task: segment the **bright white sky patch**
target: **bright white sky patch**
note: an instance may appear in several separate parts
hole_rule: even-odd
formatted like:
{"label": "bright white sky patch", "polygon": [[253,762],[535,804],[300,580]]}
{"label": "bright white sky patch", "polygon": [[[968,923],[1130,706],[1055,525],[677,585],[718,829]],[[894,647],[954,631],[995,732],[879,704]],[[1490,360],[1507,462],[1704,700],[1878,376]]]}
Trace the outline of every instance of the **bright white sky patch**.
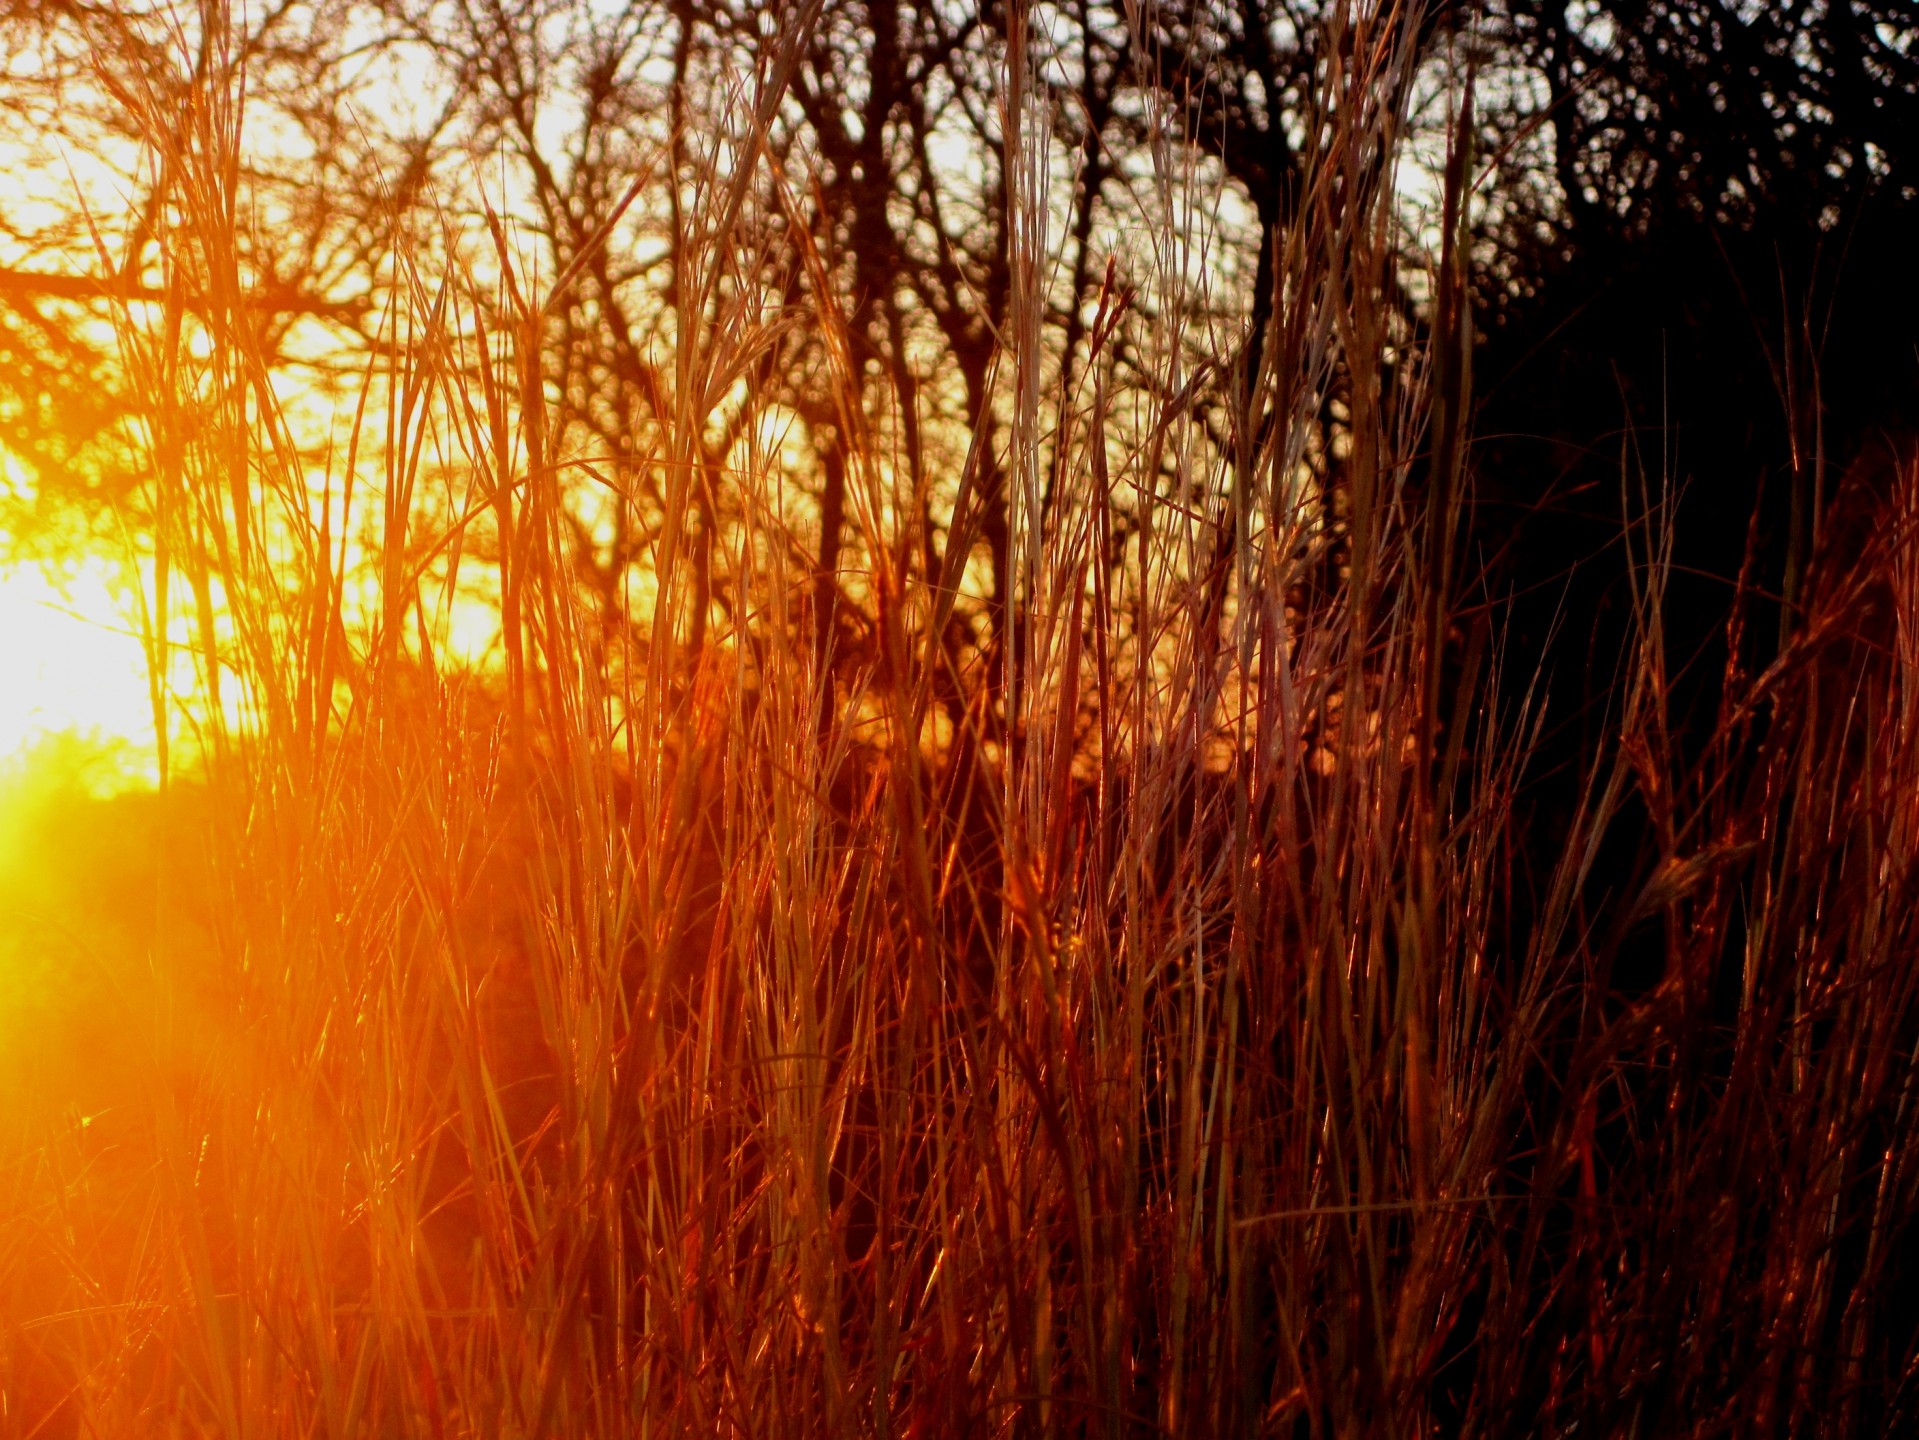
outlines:
{"label": "bright white sky patch", "polygon": [[150,778],[153,738],[151,711],[142,644],[129,627],[107,563],[91,560],[78,564],[63,585],[54,585],[40,567],[31,563],[0,566],[0,766],[7,765],[50,735],[72,733],[130,749],[133,772],[126,779]]}

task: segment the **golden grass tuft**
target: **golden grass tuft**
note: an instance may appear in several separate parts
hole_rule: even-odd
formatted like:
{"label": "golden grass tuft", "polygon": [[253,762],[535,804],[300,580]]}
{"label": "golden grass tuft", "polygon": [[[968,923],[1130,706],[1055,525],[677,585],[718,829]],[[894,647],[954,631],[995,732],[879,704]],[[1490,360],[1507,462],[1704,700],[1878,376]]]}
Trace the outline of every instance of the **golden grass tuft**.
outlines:
{"label": "golden grass tuft", "polygon": [[[187,713],[156,679],[155,712],[176,737],[161,795],[71,810],[102,836],[135,822],[153,844],[81,872],[131,903],[77,1030],[97,1064],[39,1070],[0,1165],[0,1434],[281,1436],[1811,1434],[1911,1423],[1911,1335],[1897,1321],[1914,1211],[1914,797],[1919,795],[1919,475],[1856,502],[1881,523],[1816,574],[1802,627],[1762,673],[1731,675],[1710,745],[1673,742],[1661,637],[1663,504],[1628,513],[1636,624],[1605,739],[1550,851],[1524,786],[1546,696],[1500,668],[1501,611],[1470,556],[1464,171],[1456,164],[1430,316],[1411,334],[1387,296],[1401,252],[1390,183],[1421,38],[1417,13],[1340,5],[1262,346],[1201,353],[1187,235],[1171,219],[1091,297],[1084,359],[1063,396],[1045,334],[1048,204],[1019,60],[1004,77],[1014,277],[999,343],[1002,464],[961,447],[916,483],[857,369],[826,235],[766,248],[802,212],[765,151],[679,179],[695,200],[648,456],[660,526],[612,591],[583,577],[566,509],[581,457],[553,452],[544,353],[607,223],[554,285],[521,270],[507,219],[489,215],[462,265],[405,248],[350,446],[319,476],[290,438],[283,387],[238,296],[242,57],[212,50],[187,113],[149,116],[179,186],[161,238],[178,299],[118,307],[150,452],[149,653],[190,650],[202,700]],[[779,332],[814,327],[841,419],[845,553],[820,565],[814,504],[757,426],[714,455],[720,400],[775,392]],[[440,649],[437,606],[468,583],[498,604],[499,663],[463,669]],[[742,99],[764,139],[817,6],[788,13]],[[996,505],[1006,520],[1004,610],[971,592]],[[1156,176],[1173,217],[1187,174],[1168,150]],[[760,282],[787,265],[799,310]]]}

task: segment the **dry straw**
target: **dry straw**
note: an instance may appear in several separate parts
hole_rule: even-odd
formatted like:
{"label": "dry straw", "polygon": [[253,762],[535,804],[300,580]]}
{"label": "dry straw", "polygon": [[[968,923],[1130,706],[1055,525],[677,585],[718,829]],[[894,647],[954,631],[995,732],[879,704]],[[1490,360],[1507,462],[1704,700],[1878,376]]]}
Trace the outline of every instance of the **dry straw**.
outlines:
{"label": "dry straw", "polygon": [[[124,1035],[139,1072],[106,1161],[72,1131],[9,1160],[0,1329],[7,1434],[628,1435],[1834,1433],[1911,1414],[1884,1336],[1913,1198],[1913,863],[1919,594],[1909,505],[1808,582],[1806,620],[1768,670],[1733,677],[1712,745],[1688,758],[1669,737],[1660,635],[1667,516],[1654,485],[1627,504],[1637,637],[1582,798],[1548,849],[1521,789],[1544,697],[1499,667],[1500,618],[1468,555],[1467,114],[1458,120],[1430,313],[1417,331],[1388,299],[1404,254],[1392,183],[1428,22],[1415,8],[1333,6],[1259,342],[1212,322],[1202,172],[1171,139],[1153,150],[1148,233],[1090,289],[1071,367],[1050,352],[1054,153],[1013,7],[1001,97],[1011,289],[998,324],[997,410],[946,464],[900,462],[901,406],[860,369],[829,235],[808,233],[802,184],[770,137],[819,7],[785,9],[731,117],[692,117],[647,183],[673,189],[672,335],[638,464],[659,487],[659,527],[611,591],[580,574],[567,502],[580,473],[547,426],[550,334],[616,234],[617,208],[594,220],[556,283],[523,266],[511,217],[486,212],[473,245],[399,249],[347,449],[316,477],[244,299],[243,55],[213,20],[184,94],[120,76],[176,199],[160,220],[170,299],[118,310],[149,446],[155,711],[176,720],[166,636],[190,651],[203,702],[173,754],[150,988],[129,1000]],[[832,553],[773,433],[752,423],[714,439],[732,396],[776,395],[795,326],[816,338],[840,434]],[[497,594],[500,664],[464,673],[436,648],[446,596]],[[1009,576],[999,610],[967,592],[999,542]]]}

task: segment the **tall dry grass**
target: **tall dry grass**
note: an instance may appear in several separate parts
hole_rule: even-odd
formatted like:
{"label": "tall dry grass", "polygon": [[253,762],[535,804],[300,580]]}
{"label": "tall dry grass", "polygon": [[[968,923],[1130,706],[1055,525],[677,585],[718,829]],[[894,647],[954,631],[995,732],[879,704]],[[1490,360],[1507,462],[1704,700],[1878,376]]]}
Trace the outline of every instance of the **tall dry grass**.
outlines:
{"label": "tall dry grass", "polygon": [[[750,85],[744,149],[689,176],[668,396],[648,451],[664,497],[660,531],[611,610],[577,576],[541,358],[578,268],[547,282],[519,266],[509,218],[488,216],[477,259],[393,253],[393,299],[344,454],[315,470],[243,295],[243,62],[213,26],[189,106],[125,85],[179,197],[162,238],[178,301],[121,309],[122,357],[143,398],[152,495],[147,629],[169,771],[140,979],[103,994],[120,1082],[96,1117],[50,1113],[8,1156],[0,1268],[0,1430],[25,1435],[1847,1434],[1911,1424],[1914,1010],[1912,951],[1919,593],[1912,470],[1853,497],[1789,643],[1754,673],[1730,669],[1710,743],[1688,746],[1668,713],[1661,608],[1671,510],[1654,475],[1625,488],[1636,635],[1574,813],[1539,819],[1525,789],[1548,686],[1500,671],[1500,614],[1470,551],[1467,155],[1455,155],[1424,329],[1389,302],[1404,249],[1391,186],[1423,33],[1414,10],[1336,6],[1268,332],[1253,353],[1208,338],[1187,158],[1157,151],[1161,230],[1108,273],[1071,394],[1049,393],[1047,135],[1014,22],[1003,93],[1013,283],[1001,335],[1004,466],[973,453],[914,493],[854,359],[827,239],[778,222],[802,213],[765,139],[814,11],[791,11]],[[846,559],[817,574],[812,514],[773,435],[750,425],[716,458],[710,420],[723,396],[773,392],[777,333],[816,327],[847,437]],[[998,630],[959,626],[992,474],[1005,474],[1010,599]],[[498,592],[499,665],[462,670],[434,638],[460,578]],[[763,281],[777,264],[799,276],[801,315]]]}

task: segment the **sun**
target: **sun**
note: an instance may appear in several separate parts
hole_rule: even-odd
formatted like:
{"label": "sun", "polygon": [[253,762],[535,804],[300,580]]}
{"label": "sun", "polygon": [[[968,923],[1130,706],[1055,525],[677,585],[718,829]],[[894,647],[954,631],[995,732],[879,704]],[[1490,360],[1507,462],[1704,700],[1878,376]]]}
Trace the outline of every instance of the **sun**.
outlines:
{"label": "sun", "polygon": [[121,754],[126,762],[121,780],[135,783],[152,778],[153,727],[143,645],[129,626],[114,585],[112,567],[96,559],[75,563],[56,581],[39,565],[26,561],[0,565],[0,767],[13,768],[50,738],[71,735],[98,742]]}

